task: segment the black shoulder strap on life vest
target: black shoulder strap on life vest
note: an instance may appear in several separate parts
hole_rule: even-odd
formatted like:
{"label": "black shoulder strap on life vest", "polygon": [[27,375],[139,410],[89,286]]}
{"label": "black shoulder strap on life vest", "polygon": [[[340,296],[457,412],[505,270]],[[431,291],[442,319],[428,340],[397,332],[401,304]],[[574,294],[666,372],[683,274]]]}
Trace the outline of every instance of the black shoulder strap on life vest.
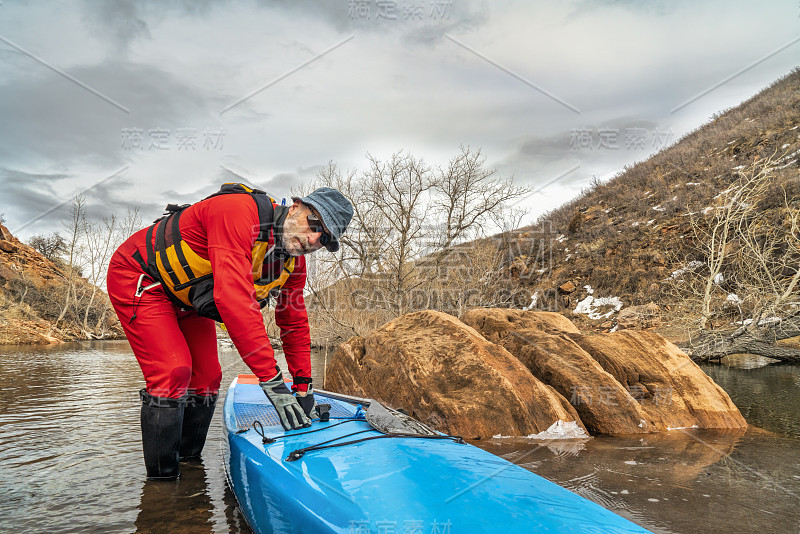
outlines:
{"label": "black shoulder strap on life vest", "polygon": [[[156,219],[148,229],[146,235],[146,243],[147,259],[142,258],[138,251],[133,252],[133,257],[142,268],[144,272],[150,276],[154,281],[159,281],[160,277],[156,264],[152,236],[157,227],[162,227],[156,232],[158,238],[159,232],[163,234],[166,223],[165,219],[169,219],[176,215],[175,222],[177,223],[178,215],[192,204],[184,204],[180,205],[174,204],[168,204],[165,209],[165,213],[160,218]],[[182,249],[179,254],[183,265],[187,263],[182,251]],[[163,220],[165,224],[160,224]]]}
{"label": "black shoulder strap on life vest", "polygon": [[239,183],[226,183],[221,186],[219,191],[205,198],[206,199],[226,194],[249,194],[256,203],[258,211],[259,225],[259,234],[256,240],[265,242],[269,240],[269,236],[273,225],[274,212],[273,201],[266,192],[258,189],[249,187]]}

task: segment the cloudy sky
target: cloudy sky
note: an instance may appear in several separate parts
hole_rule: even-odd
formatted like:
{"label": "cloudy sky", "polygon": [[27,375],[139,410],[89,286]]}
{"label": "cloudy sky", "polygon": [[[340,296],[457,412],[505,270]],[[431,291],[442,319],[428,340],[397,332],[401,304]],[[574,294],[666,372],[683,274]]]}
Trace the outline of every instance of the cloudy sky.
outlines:
{"label": "cloudy sky", "polygon": [[464,145],[482,149],[491,167],[536,191],[521,203],[531,210],[524,223],[574,197],[594,176],[604,180],[706,122],[714,113],[736,105],[800,65],[800,5],[797,0],[592,1],[483,2],[464,0],[189,1],[176,2],[135,0],[34,3],[6,0],[0,1],[0,211],[19,238],[60,230],[72,196],[84,192],[93,216],[124,213],[128,206],[140,206],[145,221],[156,217],[167,202],[197,200],[239,175],[277,196],[286,196],[331,159],[344,169],[366,169],[366,153],[384,158],[401,149],[441,166]]}

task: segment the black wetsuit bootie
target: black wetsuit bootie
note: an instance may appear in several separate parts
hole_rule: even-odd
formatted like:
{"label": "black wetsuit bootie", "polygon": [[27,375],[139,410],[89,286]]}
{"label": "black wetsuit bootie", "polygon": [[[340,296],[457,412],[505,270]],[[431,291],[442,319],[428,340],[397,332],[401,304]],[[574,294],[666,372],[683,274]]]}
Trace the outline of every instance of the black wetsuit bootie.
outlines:
{"label": "black wetsuit bootie", "polygon": [[204,445],[217,400],[218,395],[210,395],[188,394],[183,418],[180,451],[180,461],[199,458]]}
{"label": "black wetsuit bootie", "polygon": [[148,479],[176,479],[179,475],[179,455],[186,397],[177,399],[152,396],[143,389],[139,392],[142,400],[141,417],[142,442],[146,470]]}

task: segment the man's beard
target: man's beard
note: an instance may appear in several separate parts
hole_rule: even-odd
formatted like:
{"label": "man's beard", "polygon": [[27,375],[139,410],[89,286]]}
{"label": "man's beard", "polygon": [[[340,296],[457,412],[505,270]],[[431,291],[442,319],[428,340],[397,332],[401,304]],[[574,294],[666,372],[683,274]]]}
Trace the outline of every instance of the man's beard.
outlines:
{"label": "man's beard", "polygon": [[292,215],[287,215],[282,226],[281,244],[285,251],[292,256],[300,256],[309,253],[310,246],[304,232],[299,231],[301,227],[299,210]]}

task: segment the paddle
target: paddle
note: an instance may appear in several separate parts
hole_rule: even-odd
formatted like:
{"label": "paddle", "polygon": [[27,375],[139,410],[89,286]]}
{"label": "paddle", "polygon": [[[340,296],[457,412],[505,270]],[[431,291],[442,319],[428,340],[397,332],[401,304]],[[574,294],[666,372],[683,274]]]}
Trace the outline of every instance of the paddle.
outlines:
{"label": "paddle", "polygon": [[437,433],[425,425],[406,414],[384,406],[379,402],[373,399],[367,399],[321,390],[315,390],[316,393],[352,404],[360,404],[364,412],[365,420],[376,430],[384,434],[431,435],[437,435]]}

